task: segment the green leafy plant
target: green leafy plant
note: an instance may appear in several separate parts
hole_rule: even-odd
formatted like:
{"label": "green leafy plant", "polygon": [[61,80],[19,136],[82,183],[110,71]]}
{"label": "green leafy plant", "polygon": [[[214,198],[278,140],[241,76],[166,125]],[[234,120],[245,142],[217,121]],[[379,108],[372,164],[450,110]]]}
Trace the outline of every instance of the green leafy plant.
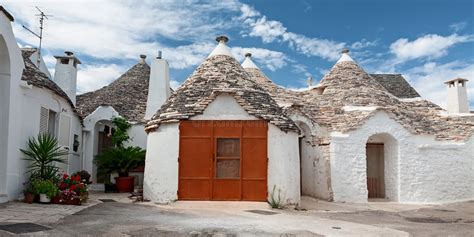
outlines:
{"label": "green leafy plant", "polygon": [[128,147],[118,147],[110,148],[106,150],[101,154],[97,156],[94,160],[100,172],[99,175],[109,174],[115,172],[119,173],[119,177],[127,177],[130,170],[136,168],[145,164],[145,157],[146,151],[139,147],[133,146]]}
{"label": "green leafy plant", "polygon": [[44,194],[50,198],[51,198],[59,194],[59,190],[57,186],[52,181],[48,180],[37,180],[32,183],[33,189],[36,194]]}
{"label": "green leafy plant", "polygon": [[67,163],[62,157],[69,153],[65,151],[62,151],[58,144],[57,139],[53,137],[48,134],[39,134],[36,139],[35,137],[29,138],[28,142],[27,149],[19,149],[25,156],[24,160],[30,161],[27,172],[31,174],[30,180],[46,180],[57,181],[59,178],[59,169],[56,165],[56,163]]}
{"label": "green leafy plant", "polygon": [[270,200],[268,200],[269,205],[273,208],[276,209],[282,209],[283,207],[281,200],[281,191],[282,190],[278,189],[278,193],[276,196],[276,184],[275,186],[274,184],[273,189],[270,195]]}
{"label": "green leafy plant", "polygon": [[112,134],[112,141],[116,147],[122,147],[125,142],[130,140],[130,136],[129,136],[127,131],[131,128],[132,125],[125,119],[121,117],[114,117],[112,121],[115,127],[115,131]]}

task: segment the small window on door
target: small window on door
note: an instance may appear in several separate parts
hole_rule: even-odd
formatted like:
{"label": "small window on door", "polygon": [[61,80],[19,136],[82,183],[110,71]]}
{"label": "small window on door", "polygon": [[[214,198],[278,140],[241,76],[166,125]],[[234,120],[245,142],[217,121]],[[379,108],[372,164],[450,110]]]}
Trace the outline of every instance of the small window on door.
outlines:
{"label": "small window on door", "polygon": [[54,137],[56,136],[56,112],[43,107],[41,107],[40,114],[40,120],[39,133],[44,134],[48,134]]}
{"label": "small window on door", "polygon": [[216,165],[215,174],[216,178],[221,179],[240,179],[240,138],[217,138],[216,155]]}

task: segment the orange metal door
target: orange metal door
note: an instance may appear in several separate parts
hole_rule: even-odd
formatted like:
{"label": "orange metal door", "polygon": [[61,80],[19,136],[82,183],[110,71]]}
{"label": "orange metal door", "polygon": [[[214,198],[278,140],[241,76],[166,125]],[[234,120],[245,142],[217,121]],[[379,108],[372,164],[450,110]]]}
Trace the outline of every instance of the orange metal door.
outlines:
{"label": "orange metal door", "polygon": [[181,121],[180,126],[180,146],[178,199],[183,200],[240,200],[267,201],[267,123],[263,121]]}
{"label": "orange metal door", "polygon": [[211,173],[210,168],[212,165],[212,160],[213,156],[212,151],[212,125],[208,122],[203,121],[199,123],[187,122],[180,122],[180,137],[179,160],[179,174],[178,195],[178,199],[183,200],[211,200]]}

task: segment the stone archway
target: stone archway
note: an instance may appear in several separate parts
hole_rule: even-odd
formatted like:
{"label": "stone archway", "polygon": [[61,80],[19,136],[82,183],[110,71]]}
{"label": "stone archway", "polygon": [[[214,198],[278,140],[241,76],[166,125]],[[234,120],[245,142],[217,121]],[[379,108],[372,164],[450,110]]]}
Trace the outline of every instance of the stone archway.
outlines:
{"label": "stone archway", "polygon": [[399,177],[398,160],[398,141],[391,135],[387,133],[378,133],[369,137],[366,143],[366,173],[367,181],[368,199],[383,199],[391,201],[398,201]]}
{"label": "stone archway", "polygon": [[312,139],[311,128],[305,123],[301,121],[297,121],[296,124],[300,129],[301,133],[299,139],[299,144],[300,166],[300,180],[301,196],[316,196],[316,185],[314,157],[315,153],[312,143]]}
{"label": "stone archway", "polygon": [[0,195],[5,194],[6,192],[7,172],[7,168],[8,136],[9,118],[10,98],[10,94],[11,74],[9,52],[4,36],[0,35],[0,112],[1,110],[0,117]]}

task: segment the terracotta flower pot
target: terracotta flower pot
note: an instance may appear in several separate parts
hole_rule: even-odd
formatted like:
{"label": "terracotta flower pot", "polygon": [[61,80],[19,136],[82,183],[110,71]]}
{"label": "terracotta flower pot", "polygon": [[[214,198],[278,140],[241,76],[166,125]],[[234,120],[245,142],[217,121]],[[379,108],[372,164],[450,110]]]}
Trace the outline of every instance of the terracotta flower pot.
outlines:
{"label": "terracotta flower pot", "polygon": [[30,204],[32,204],[34,200],[36,195],[32,193],[25,193],[25,195],[24,202]]}
{"label": "terracotta flower pot", "polygon": [[135,177],[133,176],[129,176],[127,177],[115,177],[117,189],[118,192],[133,192],[134,186],[134,181]]}

